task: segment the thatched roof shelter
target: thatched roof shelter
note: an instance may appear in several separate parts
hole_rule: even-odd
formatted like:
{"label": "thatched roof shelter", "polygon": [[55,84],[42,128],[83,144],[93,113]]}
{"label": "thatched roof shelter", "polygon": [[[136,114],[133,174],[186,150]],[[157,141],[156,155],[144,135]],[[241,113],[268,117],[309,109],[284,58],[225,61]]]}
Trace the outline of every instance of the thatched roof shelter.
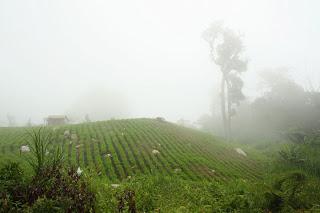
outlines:
{"label": "thatched roof shelter", "polygon": [[69,122],[69,118],[68,120],[67,116],[63,115],[52,115],[48,116],[46,119],[45,117],[45,121],[46,125],[60,125],[67,124]]}

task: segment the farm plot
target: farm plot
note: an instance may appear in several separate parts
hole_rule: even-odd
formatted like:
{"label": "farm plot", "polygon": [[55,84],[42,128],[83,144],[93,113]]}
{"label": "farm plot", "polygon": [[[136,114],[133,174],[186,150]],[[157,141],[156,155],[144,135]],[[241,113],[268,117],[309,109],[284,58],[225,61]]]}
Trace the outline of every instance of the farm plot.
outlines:
{"label": "farm plot", "polygon": [[[259,162],[249,156],[245,156],[239,155],[232,146],[216,139],[212,136],[198,131],[186,128],[167,122],[154,119],[128,119],[126,120],[114,120],[73,125],[68,125],[48,128],[52,131],[53,139],[53,143],[62,146],[65,158],[65,162],[70,165],[79,166],[86,169],[97,176],[105,176],[111,181],[116,181],[129,178],[138,174],[151,175],[160,174],[180,177],[184,179],[195,180],[208,180],[227,181],[234,178],[253,179],[258,179],[261,175],[261,171]],[[23,128],[0,128],[0,157],[18,158],[22,154],[18,151],[21,146],[26,144],[25,138],[27,129]]]}

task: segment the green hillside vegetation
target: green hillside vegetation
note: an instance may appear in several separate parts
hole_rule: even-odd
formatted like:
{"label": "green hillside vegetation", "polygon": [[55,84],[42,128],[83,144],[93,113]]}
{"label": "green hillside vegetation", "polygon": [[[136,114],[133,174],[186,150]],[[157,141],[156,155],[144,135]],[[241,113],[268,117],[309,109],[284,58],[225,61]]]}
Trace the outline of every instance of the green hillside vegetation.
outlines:
{"label": "green hillside vegetation", "polygon": [[[111,181],[119,181],[137,175],[149,175],[159,174],[171,176],[176,175],[188,180],[199,180],[203,179],[225,181],[236,178],[251,179],[257,179],[261,178],[263,164],[255,159],[249,152],[247,157],[237,153],[234,147],[219,140],[210,135],[192,129],[186,128],[164,121],[153,119],[131,119],[129,120],[113,120],[107,121],[55,127],[50,127],[53,133],[54,143],[62,146],[65,160],[67,164],[82,168],[86,168],[98,176],[105,176]],[[20,155],[25,156],[29,153],[20,153],[19,148],[26,143],[26,128],[0,128],[0,149],[2,158],[15,158]]]}
{"label": "green hillside vegetation", "polygon": [[[320,186],[318,177],[301,166],[295,166],[282,156],[294,156],[289,152],[270,151],[273,155],[267,155],[256,149],[224,141],[209,134],[158,119],[129,119],[125,120],[113,120],[72,125],[56,126],[44,128],[0,128],[0,167],[0,206],[4,211],[51,212],[67,212],[75,208],[82,212],[92,211],[101,212],[284,212],[318,211],[320,200]],[[28,159],[35,156],[35,152],[20,152],[21,146],[28,144],[30,148],[34,147],[36,141],[49,142],[45,139],[48,132],[52,137],[53,146],[43,149],[41,156],[44,163],[41,167],[38,160],[33,161],[34,166],[30,165]],[[61,155],[57,148],[61,148]]]}

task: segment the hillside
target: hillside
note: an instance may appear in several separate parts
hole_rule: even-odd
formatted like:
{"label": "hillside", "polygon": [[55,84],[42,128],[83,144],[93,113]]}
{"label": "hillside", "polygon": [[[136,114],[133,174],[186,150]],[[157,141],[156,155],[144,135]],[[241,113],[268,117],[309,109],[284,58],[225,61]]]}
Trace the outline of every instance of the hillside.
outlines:
{"label": "hillside", "polygon": [[[114,120],[82,124],[51,127],[53,131],[55,143],[62,145],[67,164],[78,166],[89,169],[93,172],[100,176],[105,176],[111,181],[115,181],[139,174],[151,175],[155,174],[176,175],[188,180],[198,180],[203,179],[225,181],[236,178],[253,179],[258,179],[261,174],[261,165],[254,159],[250,153],[246,156],[240,154],[229,144],[222,142],[210,135],[194,130],[182,127],[171,123],[153,119],[130,119],[126,120]],[[0,128],[0,157],[4,158],[14,158],[19,156],[19,147],[26,143],[24,139],[26,128]]]}

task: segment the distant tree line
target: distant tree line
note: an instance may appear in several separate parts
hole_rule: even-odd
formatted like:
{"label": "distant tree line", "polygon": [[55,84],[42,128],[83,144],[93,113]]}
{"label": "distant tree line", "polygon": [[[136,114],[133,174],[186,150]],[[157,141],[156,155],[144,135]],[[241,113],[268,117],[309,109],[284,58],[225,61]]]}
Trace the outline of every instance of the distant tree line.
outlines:
{"label": "distant tree line", "polygon": [[[320,91],[313,89],[305,89],[288,76],[286,68],[278,68],[264,71],[260,76],[262,81],[261,94],[253,100],[247,100],[238,108],[237,113],[233,119],[233,135],[238,138],[249,139],[263,138],[268,139],[278,138],[290,132],[296,132],[296,134],[303,134],[319,130],[320,126]],[[221,127],[219,115],[214,113],[211,115],[204,115],[197,121],[203,130],[223,135],[223,131]]]}

